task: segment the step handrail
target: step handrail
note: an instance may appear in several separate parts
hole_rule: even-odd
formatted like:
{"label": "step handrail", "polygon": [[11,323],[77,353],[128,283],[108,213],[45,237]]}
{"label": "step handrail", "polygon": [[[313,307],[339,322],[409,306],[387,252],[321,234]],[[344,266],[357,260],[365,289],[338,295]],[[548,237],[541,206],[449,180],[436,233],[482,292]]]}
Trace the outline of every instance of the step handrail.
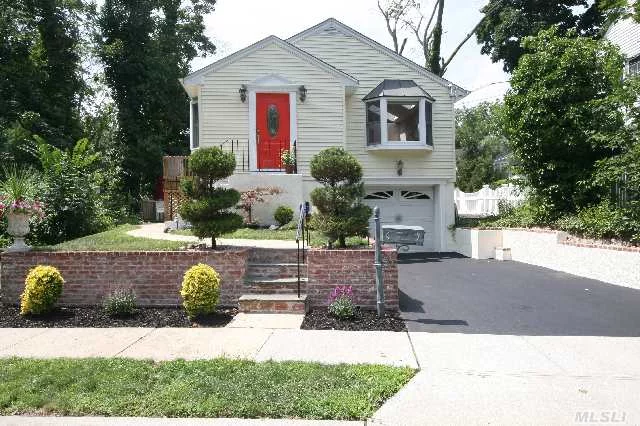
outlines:
{"label": "step handrail", "polygon": [[308,248],[310,238],[309,231],[305,224],[309,211],[309,202],[299,204],[298,215],[298,219],[296,231],[297,255],[297,294],[299,299],[300,297],[301,274],[300,271],[300,254],[301,252],[300,241],[302,238],[302,263],[305,264],[305,229],[306,231],[307,246]]}

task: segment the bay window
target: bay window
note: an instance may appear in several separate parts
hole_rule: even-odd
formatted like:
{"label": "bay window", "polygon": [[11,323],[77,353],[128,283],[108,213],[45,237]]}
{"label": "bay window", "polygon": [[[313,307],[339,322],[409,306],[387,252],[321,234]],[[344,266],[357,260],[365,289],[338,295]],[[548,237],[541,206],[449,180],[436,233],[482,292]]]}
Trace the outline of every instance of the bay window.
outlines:
{"label": "bay window", "polygon": [[388,147],[389,149],[400,148],[427,148],[433,146],[432,129],[432,106],[433,98],[411,80],[385,80],[363,99],[366,106],[366,139],[368,147],[375,149]]}

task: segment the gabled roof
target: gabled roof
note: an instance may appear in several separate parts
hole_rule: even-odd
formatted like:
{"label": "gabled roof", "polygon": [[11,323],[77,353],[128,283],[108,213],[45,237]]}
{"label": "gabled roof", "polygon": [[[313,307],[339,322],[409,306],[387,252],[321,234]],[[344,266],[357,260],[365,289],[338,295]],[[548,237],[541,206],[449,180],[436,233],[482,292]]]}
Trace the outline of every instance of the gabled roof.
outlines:
{"label": "gabled roof", "polygon": [[181,80],[182,86],[201,84],[204,75],[210,72],[217,71],[269,45],[274,44],[282,49],[315,66],[334,76],[347,86],[358,86],[358,80],[346,73],[336,68],[288,42],[281,39],[275,36],[271,35],[247,47],[221,59],[205,67],[191,73]]}
{"label": "gabled roof", "polygon": [[399,97],[426,98],[432,101],[436,100],[427,92],[412,80],[397,80],[385,79],[362,99],[365,100],[373,99],[383,97]]}
{"label": "gabled roof", "polygon": [[435,74],[407,58],[398,54],[389,48],[366,36],[334,18],[330,18],[287,39],[288,43],[295,43],[303,39],[321,32],[328,28],[333,27],[346,34],[351,36],[399,62],[404,64],[419,73],[446,87],[455,89],[458,99],[462,98],[471,92]]}

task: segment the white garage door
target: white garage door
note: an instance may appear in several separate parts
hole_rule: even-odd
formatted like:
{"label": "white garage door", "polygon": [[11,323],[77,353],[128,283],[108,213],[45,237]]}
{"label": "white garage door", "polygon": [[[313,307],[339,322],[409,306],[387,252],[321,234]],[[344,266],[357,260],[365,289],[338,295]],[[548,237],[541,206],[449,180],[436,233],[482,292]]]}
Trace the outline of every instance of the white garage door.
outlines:
{"label": "white garage door", "polygon": [[[422,226],[425,231],[425,237],[424,246],[411,246],[411,251],[434,251],[434,212],[433,187],[424,187],[422,188],[397,188],[392,189],[378,188],[368,188],[365,195],[364,202],[372,208],[376,206],[380,208],[382,224],[396,224],[412,226]],[[373,218],[370,222],[371,235],[374,235],[373,224]]]}

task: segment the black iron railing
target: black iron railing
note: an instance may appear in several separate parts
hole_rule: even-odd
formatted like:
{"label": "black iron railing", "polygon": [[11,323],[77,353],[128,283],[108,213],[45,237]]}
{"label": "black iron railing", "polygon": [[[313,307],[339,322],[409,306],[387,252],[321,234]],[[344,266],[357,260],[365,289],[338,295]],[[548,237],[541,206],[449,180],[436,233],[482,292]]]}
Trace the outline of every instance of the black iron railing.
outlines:
{"label": "black iron railing", "polygon": [[[297,253],[297,294],[300,299],[301,274],[301,264],[305,264],[305,239],[307,249],[310,244],[310,232],[306,223],[310,212],[310,206],[308,202],[299,205],[299,213],[296,233]],[[302,239],[302,247],[299,245]],[[300,262],[302,257],[302,263]]]}
{"label": "black iron railing", "polygon": [[[259,171],[267,170],[272,171],[285,171],[286,167],[282,164],[281,160],[283,152],[289,150],[294,158],[293,172],[298,174],[297,143],[297,139],[292,142],[288,139],[265,142],[257,138],[256,143],[256,152],[259,157],[263,152],[267,157],[272,158],[272,154],[277,153],[277,162],[274,167],[263,167],[258,158],[256,158],[256,170]],[[248,139],[235,139],[231,138],[218,145],[222,149],[229,149],[236,157],[237,169],[243,172],[251,171],[250,162],[251,151]]]}

